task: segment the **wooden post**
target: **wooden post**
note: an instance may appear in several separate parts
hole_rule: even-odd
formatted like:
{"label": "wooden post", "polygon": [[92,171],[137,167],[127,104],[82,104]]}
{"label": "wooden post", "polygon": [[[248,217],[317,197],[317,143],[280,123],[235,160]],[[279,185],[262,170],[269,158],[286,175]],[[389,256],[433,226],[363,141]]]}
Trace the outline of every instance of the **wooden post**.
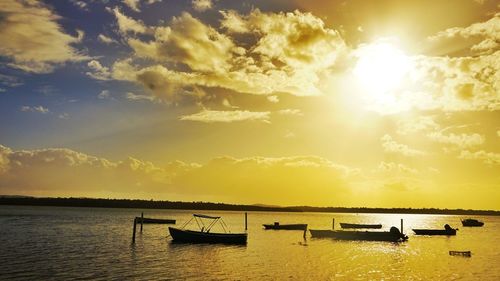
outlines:
{"label": "wooden post", "polygon": [[141,234],[143,230],[143,222],[144,216],[142,211],[141,213],[141,225],[140,230]]}
{"label": "wooden post", "polygon": [[245,212],[245,230],[247,230],[247,212]]}
{"label": "wooden post", "polygon": [[403,235],[403,219],[401,219],[401,231],[400,231]]}
{"label": "wooden post", "polygon": [[132,243],[135,243],[136,229],[137,220],[138,219],[134,218],[133,233],[132,239]]}
{"label": "wooden post", "polygon": [[332,222],[332,230],[334,230],[335,223],[335,219],[333,217]]}

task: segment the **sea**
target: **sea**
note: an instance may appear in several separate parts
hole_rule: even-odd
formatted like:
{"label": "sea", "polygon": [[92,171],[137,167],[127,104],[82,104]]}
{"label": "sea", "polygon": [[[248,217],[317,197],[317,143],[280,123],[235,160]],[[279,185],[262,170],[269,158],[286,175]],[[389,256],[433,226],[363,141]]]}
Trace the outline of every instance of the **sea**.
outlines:
{"label": "sea", "polygon": [[[194,213],[221,216],[232,233],[245,232],[245,213],[237,211],[215,211],[90,208],[25,206],[0,206],[0,280],[482,280],[500,280],[500,216],[473,216],[485,222],[484,227],[462,227],[460,220],[467,216],[444,215],[325,213],[248,212],[247,228],[248,242],[245,246],[210,244],[174,244],[168,233],[168,225],[144,224],[142,233],[137,225],[135,243],[132,243],[134,217],[140,216],[143,211],[145,217],[175,219],[177,228],[188,222]],[[400,227],[400,219],[404,221],[403,230],[409,237],[409,241],[400,243],[360,241],[339,241],[327,238],[323,239],[311,238],[310,233],[301,231],[264,230],[261,224],[278,222],[283,223],[307,223],[310,229],[331,229],[335,219],[335,229],[339,228],[339,222],[363,223],[381,223],[386,231],[392,226]],[[411,228],[442,228],[446,224],[459,229],[456,236],[414,236]],[[449,251],[472,251],[472,257],[450,256]],[[198,229],[197,223],[191,222],[185,228]],[[222,229],[214,227],[212,233]]]}

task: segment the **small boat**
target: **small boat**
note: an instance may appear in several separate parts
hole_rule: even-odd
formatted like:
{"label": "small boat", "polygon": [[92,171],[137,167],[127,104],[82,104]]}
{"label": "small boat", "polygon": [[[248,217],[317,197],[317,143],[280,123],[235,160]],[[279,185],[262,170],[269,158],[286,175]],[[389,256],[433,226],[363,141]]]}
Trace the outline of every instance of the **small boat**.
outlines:
{"label": "small boat", "polygon": [[306,224],[281,224],[278,222],[273,223],[275,224],[263,224],[263,225],[266,230],[270,229],[275,230],[306,230],[308,225]]}
{"label": "small boat", "polygon": [[136,219],[137,223],[150,224],[175,224],[176,222],[176,220],[170,219],[162,219],[150,218],[140,217],[136,217]]}
{"label": "small boat", "polygon": [[[169,232],[174,242],[193,243],[215,243],[238,244],[247,244],[247,233],[231,233],[227,228],[227,226],[224,222],[221,217],[196,214],[194,214],[192,219],[184,224],[182,228],[169,227]],[[190,223],[194,219],[200,228],[200,231],[182,229]],[[210,232],[218,221],[225,232],[221,233]],[[203,219],[211,220],[206,226]]]}
{"label": "small boat", "polygon": [[472,255],[471,251],[449,251],[449,255],[456,256],[472,257],[470,256]]}
{"label": "small boat", "polygon": [[340,223],[341,228],[348,229],[364,228],[371,229],[381,229],[383,225],[379,224],[362,224],[344,223]]}
{"label": "small boat", "polygon": [[468,218],[470,219],[465,219],[461,221],[463,226],[470,227],[480,227],[484,225],[484,222],[482,222],[476,219]]}
{"label": "small boat", "polygon": [[448,235],[446,236],[456,235],[456,233],[457,229],[455,229],[451,228],[447,223],[444,227],[444,229],[413,229],[416,235]]}
{"label": "small boat", "polygon": [[373,241],[379,241],[400,242],[405,241],[409,238],[405,234],[401,233],[399,229],[395,227],[391,227],[390,231],[355,231],[333,230],[316,230],[310,229],[311,236],[314,238],[332,238],[340,240],[350,240]]}

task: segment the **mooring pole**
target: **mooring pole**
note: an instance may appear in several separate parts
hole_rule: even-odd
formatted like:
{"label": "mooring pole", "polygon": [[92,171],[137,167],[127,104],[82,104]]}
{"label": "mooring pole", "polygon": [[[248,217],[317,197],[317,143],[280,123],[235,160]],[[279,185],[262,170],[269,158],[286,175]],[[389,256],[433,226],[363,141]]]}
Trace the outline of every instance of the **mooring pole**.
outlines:
{"label": "mooring pole", "polygon": [[247,212],[245,212],[245,230],[247,230]]}
{"label": "mooring pole", "polygon": [[334,230],[335,223],[335,219],[333,217],[332,222],[332,230]]}
{"label": "mooring pole", "polygon": [[135,243],[136,229],[137,220],[138,219],[134,218],[133,233],[132,239],[132,243]]}
{"label": "mooring pole", "polygon": [[401,233],[403,233],[403,219],[401,219]]}
{"label": "mooring pole", "polygon": [[144,215],[143,214],[145,213],[141,212],[141,224],[140,231],[142,234],[143,228],[143,223]]}

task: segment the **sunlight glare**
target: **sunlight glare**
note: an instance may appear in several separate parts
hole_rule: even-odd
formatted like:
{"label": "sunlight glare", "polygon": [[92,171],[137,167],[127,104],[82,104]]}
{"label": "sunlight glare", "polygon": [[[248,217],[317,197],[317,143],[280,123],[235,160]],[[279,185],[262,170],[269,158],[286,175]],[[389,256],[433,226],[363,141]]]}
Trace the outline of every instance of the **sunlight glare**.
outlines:
{"label": "sunlight glare", "polygon": [[378,42],[372,44],[366,45],[359,48],[356,52],[358,60],[353,72],[362,86],[373,94],[382,95],[395,89],[400,86],[403,79],[410,70],[412,65],[411,59],[395,46],[387,42]]}

